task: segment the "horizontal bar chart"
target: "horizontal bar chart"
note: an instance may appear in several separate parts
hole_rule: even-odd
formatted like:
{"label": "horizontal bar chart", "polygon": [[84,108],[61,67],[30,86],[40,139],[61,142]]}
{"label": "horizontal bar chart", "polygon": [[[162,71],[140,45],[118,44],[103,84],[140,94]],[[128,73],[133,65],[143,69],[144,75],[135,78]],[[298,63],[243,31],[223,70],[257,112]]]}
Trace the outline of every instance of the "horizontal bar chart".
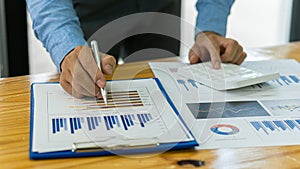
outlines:
{"label": "horizontal bar chart", "polygon": [[81,110],[99,110],[103,109],[120,108],[131,107],[144,106],[143,100],[140,95],[140,92],[136,90],[132,90],[134,91],[126,91],[108,92],[107,97],[107,104],[105,104],[102,98],[87,98],[79,100],[80,99],[75,100],[75,104],[74,105],[70,105],[69,108]]}

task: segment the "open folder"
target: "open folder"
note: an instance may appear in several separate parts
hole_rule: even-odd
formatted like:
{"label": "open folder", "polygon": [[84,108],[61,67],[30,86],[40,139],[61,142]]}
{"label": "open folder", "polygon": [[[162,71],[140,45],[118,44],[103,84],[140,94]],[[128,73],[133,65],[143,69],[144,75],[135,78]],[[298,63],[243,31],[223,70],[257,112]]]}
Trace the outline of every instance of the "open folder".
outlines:
{"label": "open folder", "polygon": [[71,96],[64,91],[59,83],[33,83],[31,86],[31,108],[30,131],[30,159],[39,159],[77,157],[106,155],[117,154],[131,154],[151,152],[156,152],[187,148],[191,148],[198,145],[194,137],[189,130],[159,81],[155,78],[153,79],[144,79],[109,81],[107,82],[108,98],[108,104],[105,104],[102,99],[92,98],[86,98],[78,99]]}

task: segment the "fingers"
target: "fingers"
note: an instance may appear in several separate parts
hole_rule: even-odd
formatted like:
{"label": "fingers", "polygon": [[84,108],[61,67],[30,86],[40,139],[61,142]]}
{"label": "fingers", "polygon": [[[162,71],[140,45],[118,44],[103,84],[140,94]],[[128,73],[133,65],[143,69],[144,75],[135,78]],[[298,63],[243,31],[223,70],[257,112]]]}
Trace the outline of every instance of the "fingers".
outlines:
{"label": "fingers", "polygon": [[196,54],[195,49],[191,48],[193,49],[190,49],[189,54],[189,60],[191,64],[193,64],[197,63],[201,61],[199,56],[200,55]]}
{"label": "fingers", "polygon": [[[101,71],[98,67],[92,54],[92,52],[90,48],[84,47],[81,51],[79,55],[79,61],[82,66],[83,70],[80,70],[80,66],[77,70],[79,71],[79,75],[83,74],[82,72],[86,71],[87,75],[82,76],[84,77],[76,76],[78,79],[78,77],[86,82],[81,85],[84,89],[86,89],[89,94],[94,94],[95,96],[95,92],[99,92],[99,88],[104,88],[106,84],[106,80],[103,73],[107,74],[111,74],[115,68],[116,66],[116,61],[114,57],[110,55],[103,54],[101,58]],[[97,85],[96,90],[92,90],[96,87],[93,85]]]}
{"label": "fingers", "polygon": [[72,86],[73,90],[74,90],[86,96],[96,96],[99,87],[95,86],[95,82],[93,78],[91,78],[89,73],[87,72],[86,67],[83,66],[80,62],[76,62],[76,65],[74,71],[73,69],[72,84],[71,82]]}
{"label": "fingers", "polygon": [[[99,86],[97,87],[102,87],[102,89],[105,85],[105,81],[106,82],[105,78],[101,71],[99,69],[92,54],[92,53],[91,49],[87,47],[83,47],[80,52],[79,55],[78,59],[81,66],[78,67],[79,70],[77,70],[78,72],[77,79],[83,72],[81,71],[86,71],[87,74],[83,77],[86,80],[88,80],[88,84],[87,81],[85,85],[87,87],[91,87],[91,83],[97,83],[95,84]],[[81,68],[82,65],[82,70]]]}
{"label": "fingers", "polygon": [[70,70],[74,70],[74,63],[76,60],[77,59],[75,54],[75,50],[73,50],[65,57],[61,64],[61,69],[62,71],[60,75],[60,83],[63,89],[68,93],[73,96],[78,98],[82,98],[84,95],[79,94],[78,92],[74,92],[72,88],[72,83],[73,79],[72,74]]}
{"label": "fingers", "polygon": [[108,75],[112,74],[114,69],[115,69],[116,65],[116,60],[113,56],[106,54],[102,54],[102,69],[103,73],[104,73]]}
{"label": "fingers", "polygon": [[224,40],[223,44],[224,48],[224,52],[221,57],[222,61],[225,62],[233,62],[237,52],[240,49],[237,49],[237,47],[238,45],[236,41],[230,40]]}
{"label": "fingers", "polygon": [[[76,97],[81,98],[84,96],[94,96],[96,92],[97,94],[98,88],[99,87],[95,87],[94,83],[89,77],[89,76],[78,61],[75,56],[70,56],[66,57],[62,65],[62,72],[60,77],[60,81],[63,88],[70,94]],[[76,53],[75,50],[74,53]]]}
{"label": "fingers", "polygon": [[189,60],[191,64],[193,64],[204,61],[208,61],[207,57],[208,58],[210,55],[210,59],[212,63],[212,65],[215,69],[219,69],[220,67],[221,62],[220,57],[220,52],[218,48],[211,47],[207,47],[207,49],[204,49],[202,46],[198,51],[197,48],[192,48],[189,52]]}
{"label": "fingers", "polygon": [[225,38],[215,33],[206,32],[208,33],[203,33],[199,35],[197,35],[195,43],[191,50],[189,52],[189,59],[191,64],[197,63],[201,61],[206,61],[210,60],[212,63],[212,67],[216,69],[220,68],[220,66],[221,62],[225,62],[229,63],[240,64],[244,61],[247,55],[243,50],[243,47],[235,40],[227,38]]}
{"label": "fingers", "polygon": [[218,48],[215,48],[211,46],[207,48],[209,49],[208,50],[210,54],[210,58],[212,63],[212,67],[216,69],[219,69],[221,66],[220,52],[220,48],[216,47]]}
{"label": "fingers", "polygon": [[90,74],[92,74],[97,70],[95,69],[93,73],[92,67],[93,68],[94,67],[98,68],[97,67],[93,61],[90,56],[91,54],[90,50],[87,50],[90,48],[84,47],[79,47],[74,49],[74,51],[75,57],[73,57],[74,61],[72,61],[72,65],[68,66],[74,69],[69,69],[70,72],[72,76],[72,81],[70,84],[72,85],[72,89],[76,92],[80,93],[81,95],[88,96],[95,96],[97,92],[99,89],[95,85],[93,78],[91,78]]}
{"label": "fingers", "polygon": [[69,81],[65,80],[68,79],[63,76],[66,74],[61,74],[60,79],[60,83],[64,90],[71,95],[72,95],[77,98],[83,98],[85,96],[87,95],[82,94],[83,92],[76,90]]}
{"label": "fingers", "polygon": [[209,55],[207,49],[205,47],[198,45],[194,44],[193,48],[190,49],[189,54],[189,60],[191,64],[193,64],[201,62],[207,61],[207,56]]}
{"label": "fingers", "polygon": [[228,62],[236,64],[241,64],[244,59],[245,59],[246,55],[244,51],[243,50],[242,46],[238,44],[238,42],[232,39],[225,39],[223,42],[224,49],[225,49],[223,54],[221,56],[221,60],[224,62]]}
{"label": "fingers", "polygon": [[246,59],[247,55],[245,52],[242,52],[237,62],[235,63],[239,65],[242,64],[245,59]]}
{"label": "fingers", "polygon": [[65,77],[64,74],[61,74],[60,77],[60,84],[65,91],[71,95],[72,95],[75,97],[79,98],[82,98],[83,96],[84,95],[80,95],[76,93],[76,95],[76,97],[74,92],[74,94],[72,94],[72,87],[71,85]]}
{"label": "fingers", "polygon": [[[60,78],[60,83],[64,90],[75,97],[80,98],[87,96],[90,97],[95,96],[102,97],[99,91],[99,87],[104,87],[106,83],[106,80],[103,74],[97,66],[91,52],[90,48],[80,46],[75,48],[66,56],[62,62],[61,67],[62,70]],[[103,69],[106,74],[111,74],[116,66],[116,62],[113,56],[108,55],[103,58],[102,65]]]}

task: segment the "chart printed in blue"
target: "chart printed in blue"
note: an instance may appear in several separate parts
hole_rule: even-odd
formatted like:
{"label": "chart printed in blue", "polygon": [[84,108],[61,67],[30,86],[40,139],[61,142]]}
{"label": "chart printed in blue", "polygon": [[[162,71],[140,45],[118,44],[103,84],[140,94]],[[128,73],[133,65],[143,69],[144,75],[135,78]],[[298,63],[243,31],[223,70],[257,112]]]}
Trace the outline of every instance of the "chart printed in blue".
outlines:
{"label": "chart printed in blue", "polygon": [[97,129],[101,127],[105,127],[106,131],[112,130],[115,128],[121,128],[124,130],[130,130],[131,127],[135,126],[144,127],[153,120],[152,115],[149,113],[144,113],[142,114],[131,114],[125,115],[127,114],[119,115],[96,116],[80,117],[58,118],[52,118],[52,134],[54,134],[58,133],[62,131],[67,131],[71,133],[69,134],[75,134],[75,132],[83,129],[84,128],[88,129],[88,131],[92,131]]}
{"label": "chart printed in blue", "polygon": [[[88,98],[83,99],[69,98],[69,102],[65,103],[67,108],[75,110],[75,113],[69,114],[71,113],[51,113],[50,120],[51,127],[49,129],[51,133],[50,139],[65,137],[65,139],[70,139],[70,138],[84,135],[88,135],[90,137],[98,137],[93,139],[95,139],[109,135],[111,138],[115,135],[123,135],[127,137],[134,137],[134,134],[138,132],[145,133],[143,137],[147,137],[147,128],[150,127],[156,130],[156,131],[165,132],[167,127],[165,125],[158,117],[158,110],[153,106],[153,102],[150,97],[146,89],[140,89],[136,90],[108,92],[107,99],[108,97],[108,104],[105,104],[102,99]],[[56,93],[52,92],[47,95],[51,105],[58,102],[54,97],[58,94]],[[49,111],[57,112],[53,107]],[[95,133],[99,133],[96,136]]]}
{"label": "chart printed in blue", "polygon": [[39,93],[35,96],[37,103],[35,109],[34,123],[35,125],[32,150],[38,152],[48,152],[66,150],[72,150],[75,143],[99,143],[104,146],[114,144],[127,144],[140,141],[166,143],[194,140],[173,109],[154,79],[144,79],[140,80],[129,80],[108,82],[107,104],[104,103],[102,99],[94,98],[88,98],[78,99],[71,96],[64,91],[59,84],[41,84],[35,85],[35,93]]}
{"label": "chart printed in blue", "polygon": [[300,78],[296,75],[289,74],[287,75],[281,75],[280,78],[272,80],[272,81],[264,83],[257,84],[255,85],[250,86],[255,89],[256,88],[260,88],[262,89],[266,87],[275,86],[281,87],[282,86],[299,85],[300,85]]}
{"label": "chart printed in blue", "polygon": [[198,89],[198,85],[202,85],[200,83],[195,81],[196,80],[190,79],[177,79],[177,82],[179,86],[187,91],[190,91],[190,89]]}
{"label": "chart printed in blue", "polygon": [[[54,107],[48,107],[49,117],[49,137],[50,141],[57,142],[62,139],[72,141],[70,140],[86,141],[86,138],[94,140],[117,137],[136,138],[137,136],[141,138],[158,137],[166,133],[171,126],[168,126],[162,119],[158,109],[154,104],[154,102],[150,96],[150,94],[146,88],[139,88],[135,90],[108,92],[107,99],[108,97],[108,104],[105,104],[102,99],[89,98],[81,99],[70,97],[67,102],[59,100],[57,96],[62,93],[48,92],[48,104],[61,106],[59,110]],[[65,109],[66,113],[63,113],[63,106]],[[69,112],[73,109],[72,113]]]}
{"label": "chart printed in blue", "polygon": [[290,99],[272,100],[262,100],[261,102],[264,106],[265,108],[269,110],[270,113],[274,116],[284,116],[295,117],[299,117],[300,113],[300,99],[296,98],[298,99]]}
{"label": "chart printed in blue", "polygon": [[300,106],[300,105],[278,105],[270,108],[275,111],[277,110],[282,111],[286,111],[293,112],[298,110],[299,112]]}
{"label": "chart printed in blue", "polygon": [[281,134],[287,132],[300,132],[300,119],[283,119],[279,120],[264,120],[250,121],[250,124],[252,127],[256,132],[261,134],[264,135]]}

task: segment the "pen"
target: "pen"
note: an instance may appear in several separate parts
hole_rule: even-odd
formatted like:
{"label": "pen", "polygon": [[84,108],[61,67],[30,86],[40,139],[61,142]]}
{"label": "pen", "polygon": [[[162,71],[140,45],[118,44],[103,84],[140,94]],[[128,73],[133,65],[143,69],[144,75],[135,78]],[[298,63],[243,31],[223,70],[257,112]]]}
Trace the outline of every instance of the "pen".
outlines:
{"label": "pen", "polygon": [[[93,53],[94,58],[98,67],[101,72],[102,72],[101,65],[101,58],[99,53],[98,44],[96,40],[92,40],[91,42],[91,46]],[[104,103],[107,105],[107,94],[106,87],[102,88],[100,88],[102,96],[103,96]]]}

